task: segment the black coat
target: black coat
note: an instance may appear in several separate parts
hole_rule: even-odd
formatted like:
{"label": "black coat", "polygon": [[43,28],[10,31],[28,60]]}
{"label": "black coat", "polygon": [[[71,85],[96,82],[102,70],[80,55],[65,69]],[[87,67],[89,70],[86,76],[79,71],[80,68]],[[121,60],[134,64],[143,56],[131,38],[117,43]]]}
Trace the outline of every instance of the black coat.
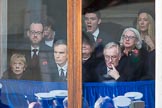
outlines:
{"label": "black coat", "polygon": [[148,53],[145,49],[141,48],[143,49],[138,50],[138,54],[133,53],[135,52],[130,51],[128,55],[128,56],[124,54],[123,55],[121,58],[120,63],[118,64],[123,65],[122,70],[123,71],[118,80],[119,81],[136,81],[141,80],[142,76],[143,78],[146,73],[146,71],[144,67],[145,66],[145,62],[147,58]]}
{"label": "black coat", "polygon": [[57,65],[54,60],[54,58],[52,59],[51,70],[51,75],[50,73],[51,77],[51,81],[58,82],[66,82],[67,80],[67,73],[66,75],[66,79],[63,80],[59,75],[59,73]]}
{"label": "black coat", "polygon": [[95,69],[95,72],[99,74],[100,81],[106,81],[115,80],[113,78],[109,76],[110,77],[106,77],[103,75],[107,74],[107,67],[105,61],[102,61],[100,64],[99,63]]}
{"label": "black coat", "polygon": [[[141,49],[140,51],[139,49],[138,55],[134,54],[133,52],[129,52],[128,56],[124,54],[122,56],[117,67],[116,68],[119,73],[120,77],[116,80],[119,81],[137,81],[142,79],[142,77],[144,77],[146,73],[146,71],[144,67],[146,58],[148,53],[146,50]],[[96,69],[97,72],[100,73],[100,79],[103,81],[115,80],[115,79],[111,77],[107,78],[103,77],[105,76],[103,75],[107,73],[107,68],[105,63],[104,61],[98,65]]]}
{"label": "black coat", "polygon": [[150,52],[149,51],[147,58],[146,57],[145,68],[146,72],[145,75],[140,79],[145,80],[155,80],[155,50],[154,50]]}
{"label": "black coat", "polygon": [[95,42],[94,37],[92,34],[88,33],[87,33],[90,39],[93,40],[93,41],[95,44],[95,54],[97,58],[101,58],[103,55],[103,50],[105,45],[110,42],[115,41],[112,37],[113,36],[111,36],[103,31],[99,29],[99,32],[96,42]]}
{"label": "black coat", "polygon": [[10,79],[23,80],[29,80],[30,79],[28,75],[27,76],[28,72],[27,70],[24,71],[19,78],[17,78],[17,75],[9,68],[8,70],[3,73],[2,79]]}
{"label": "black coat", "polygon": [[101,58],[96,58],[95,54],[92,54],[90,58],[82,63],[82,74],[83,82],[100,82],[100,80],[99,73],[98,73],[95,71],[95,67],[102,61],[104,60]]}

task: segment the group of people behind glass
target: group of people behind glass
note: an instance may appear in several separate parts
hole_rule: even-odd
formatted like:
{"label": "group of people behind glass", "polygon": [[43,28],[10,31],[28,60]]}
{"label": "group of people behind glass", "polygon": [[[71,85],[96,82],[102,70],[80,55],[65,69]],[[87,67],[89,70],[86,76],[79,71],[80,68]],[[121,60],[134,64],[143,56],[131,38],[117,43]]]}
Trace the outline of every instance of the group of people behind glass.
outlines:
{"label": "group of people behind glass", "polygon": [[102,31],[99,25],[101,24],[101,14],[97,11],[93,11],[93,9],[87,9],[84,13],[85,30],[83,31],[82,36],[82,53],[83,81],[88,82],[93,82],[116,81],[127,81],[150,80],[154,80],[155,78],[155,35],[154,31],[155,27],[154,22],[154,14],[148,9],[141,9],[138,13],[138,15],[135,22],[131,21],[137,26],[135,27],[125,27],[121,35],[119,40],[114,40],[113,38],[113,34],[109,35],[106,31]]}
{"label": "group of people behind glass", "polygon": [[68,54],[67,47],[67,43],[65,39],[56,39],[55,36],[55,31],[53,30],[53,26],[51,20],[49,19],[43,21],[39,19],[34,19],[32,20],[29,28],[27,31],[27,37],[25,40],[26,42],[20,45],[16,48],[12,49],[12,53],[9,55],[10,61],[8,68],[9,67],[3,74],[3,79],[16,79],[27,80],[48,81],[66,81],[67,79],[67,60]]}
{"label": "group of people behind glass", "polygon": [[[126,27],[119,38],[119,40],[115,40],[112,33],[110,35],[101,29],[99,25],[101,24],[101,13],[92,9],[87,9],[84,13],[84,17],[85,29],[82,34],[82,53],[83,81],[88,82],[118,81],[129,81],[146,80],[155,79],[155,34],[154,15],[149,10],[145,9],[139,11],[135,24],[136,24],[136,27]],[[60,39],[55,37],[55,33],[52,20],[49,16],[49,18],[43,22],[37,19],[32,21],[28,30],[27,33],[26,43],[21,44],[18,48],[13,49],[10,59],[9,68],[4,73],[2,78],[7,79],[19,79],[28,80],[51,81],[67,81],[68,53],[66,39]]]}

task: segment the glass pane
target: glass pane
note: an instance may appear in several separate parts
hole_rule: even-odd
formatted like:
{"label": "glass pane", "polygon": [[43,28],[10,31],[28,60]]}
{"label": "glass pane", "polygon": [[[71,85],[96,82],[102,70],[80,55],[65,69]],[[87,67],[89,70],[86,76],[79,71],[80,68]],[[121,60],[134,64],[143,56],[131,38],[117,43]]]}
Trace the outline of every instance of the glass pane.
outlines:
{"label": "glass pane", "polygon": [[65,0],[18,0],[7,0],[5,9],[7,20],[3,20],[6,25],[6,35],[1,35],[1,38],[6,38],[3,42],[2,47],[4,51],[0,57],[0,58],[4,60],[1,73],[2,92],[1,98],[2,103],[7,105],[11,107],[22,108],[27,108],[28,106],[37,105],[43,106],[43,108],[48,108],[63,107],[63,100],[67,95],[67,72],[68,64],[67,57],[68,59],[67,42],[67,1]]}
{"label": "glass pane", "polygon": [[[83,0],[82,29],[82,55],[83,91],[83,95],[89,106],[89,107],[102,108],[106,108],[103,106],[115,106],[121,107],[120,103],[120,99],[126,99],[128,104],[126,105],[129,106],[138,105],[148,107],[155,107],[155,80],[155,17],[155,2],[151,0],[139,1],[141,0],[126,0],[96,1],[98,0],[89,1]],[[151,100],[154,100],[151,102],[146,98],[153,96]],[[140,100],[141,103],[136,102],[135,104],[134,100]],[[147,91],[145,89],[147,88],[152,88]],[[136,94],[140,97],[135,97]],[[130,104],[131,100],[134,103]],[[106,104],[102,104],[103,101]],[[124,105],[125,103],[121,103]]]}

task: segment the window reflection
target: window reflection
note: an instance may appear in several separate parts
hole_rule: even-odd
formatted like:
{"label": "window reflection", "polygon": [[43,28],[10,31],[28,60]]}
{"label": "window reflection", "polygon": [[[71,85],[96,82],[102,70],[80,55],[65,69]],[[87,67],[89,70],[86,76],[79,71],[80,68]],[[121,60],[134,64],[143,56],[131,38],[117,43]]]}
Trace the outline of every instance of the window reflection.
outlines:
{"label": "window reflection", "polygon": [[[5,15],[6,19],[1,17],[2,22],[0,22],[2,28],[6,28],[1,31],[0,40],[1,42],[0,47],[4,50],[0,54],[0,58],[5,65],[0,64],[1,65],[0,70],[1,70],[0,79],[0,93],[1,97],[0,104],[1,107],[19,107],[24,108],[36,105],[43,106],[43,99],[46,98],[45,100],[50,98],[50,107],[54,106],[63,107],[63,103],[59,102],[59,99],[63,100],[67,95],[67,66],[68,68],[67,59],[67,29],[66,25],[67,19],[67,2],[64,0],[17,0],[1,0],[0,5],[3,3],[3,9],[1,16]],[[64,76],[58,72],[61,68],[64,69]],[[56,95],[60,96],[61,94],[62,97],[57,100],[57,98],[53,99]],[[51,95],[50,91],[56,92]],[[35,94],[37,93],[42,95],[36,96]],[[56,56],[54,52],[58,52]],[[4,36],[4,30],[6,33]],[[64,97],[62,94],[64,91]],[[55,100],[55,103],[52,102]]]}
{"label": "window reflection", "polygon": [[[25,56],[26,62],[25,76],[28,76],[24,79],[30,80],[45,81],[62,81],[55,78],[59,78],[59,66],[58,62],[61,62],[58,59],[56,63],[56,58],[60,59],[64,59],[61,57],[56,57],[54,50],[56,53],[54,43],[60,40],[65,41],[64,43],[66,43],[67,39],[66,23],[67,18],[61,16],[67,16],[67,8],[66,10],[67,5],[66,1],[62,0],[58,1],[54,0],[34,0],[36,1],[28,0],[24,0],[20,2],[9,0],[8,3],[8,20],[7,25],[8,23],[7,34],[7,62],[4,64],[8,64],[4,68],[4,70],[11,70],[12,66],[10,65],[11,57],[15,54]],[[16,78],[8,77],[4,77],[5,72],[2,72],[2,77],[6,79],[18,79]],[[67,73],[65,73],[66,78],[67,77]],[[17,62],[16,58],[14,62]],[[18,71],[18,67],[17,65],[17,69]]]}
{"label": "window reflection", "polygon": [[[90,2],[83,0],[83,15],[82,17],[83,31],[88,37],[94,44],[93,52],[89,48],[89,56],[85,62],[84,53],[85,49],[84,40],[83,41],[83,53],[82,51],[83,57],[83,79],[89,78],[86,76],[91,76],[96,75],[100,77],[95,80],[91,82],[102,82],[102,74],[110,74],[114,77],[109,71],[108,67],[106,66],[107,62],[107,58],[103,53],[105,47],[111,42],[115,42],[119,44],[121,48],[122,54],[120,58],[119,57],[120,62],[119,63],[123,62],[123,58],[125,54],[127,55],[130,60],[124,60],[123,67],[132,67],[125,64],[127,64],[136,66],[131,68],[133,72],[132,74],[125,71],[120,72],[115,65],[114,69],[118,70],[119,76],[125,76],[125,81],[149,80],[155,79],[155,66],[150,64],[150,62],[155,63],[155,16],[154,1],[150,0],[143,1],[125,0],[124,1],[120,0],[104,1],[99,1],[95,0]],[[125,28],[132,28],[129,33],[125,33]],[[138,78],[133,73],[138,73],[139,71]],[[134,54],[138,52],[134,49],[139,49],[138,54]],[[140,49],[136,44],[141,45]],[[138,38],[133,38],[136,37],[140,37],[140,42]],[[128,36],[123,38],[122,35]],[[103,66],[104,67],[99,69],[97,68]],[[91,80],[83,80],[87,82]],[[135,36],[133,37],[127,37],[129,36]],[[114,65],[113,63],[108,65]],[[91,64],[92,65],[88,65],[88,63]],[[111,54],[109,51],[109,55]],[[111,60],[113,59],[108,59]]]}
{"label": "window reflection", "polygon": [[[144,87],[138,83],[140,80],[140,83],[144,82],[148,82],[151,80],[155,80],[155,31],[155,5],[154,0],[147,0],[143,1],[139,0],[108,0],[110,1],[100,0],[101,1],[95,0],[89,1],[83,0],[82,11],[83,11],[82,18],[82,29],[84,33],[82,33],[82,59],[83,87],[83,95],[86,99],[90,107],[97,107],[102,108],[105,104],[105,107],[121,107],[117,104],[124,101],[122,99],[117,101],[114,98],[118,98],[125,93],[129,91],[139,91],[146,97],[142,99],[141,107],[148,106],[154,106],[154,102],[148,102],[147,99],[146,91],[142,91],[141,88],[146,88],[150,85],[147,85]],[[134,84],[138,84],[138,89],[131,88],[132,82]],[[88,38],[88,42],[85,42],[85,33]],[[138,103],[128,104],[130,104],[125,106],[130,106]],[[94,83],[87,83],[89,82],[96,82]],[[124,106],[124,103],[120,104]],[[125,88],[129,87],[129,89]],[[129,92],[135,94],[135,93]]]}

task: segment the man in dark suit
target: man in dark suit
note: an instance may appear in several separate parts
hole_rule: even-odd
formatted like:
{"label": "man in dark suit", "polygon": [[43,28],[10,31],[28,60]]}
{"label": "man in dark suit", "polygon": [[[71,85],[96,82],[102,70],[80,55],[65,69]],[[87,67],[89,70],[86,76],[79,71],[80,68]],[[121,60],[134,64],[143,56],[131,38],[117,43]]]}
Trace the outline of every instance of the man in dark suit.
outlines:
{"label": "man in dark suit", "polygon": [[53,73],[57,74],[58,78],[57,76],[56,81],[63,81],[63,82],[67,81],[68,64],[68,55],[67,42],[64,40],[57,40],[54,44],[54,61],[57,67],[56,68],[54,71],[56,71]]}
{"label": "man in dark suit", "polygon": [[[140,68],[143,68],[141,64],[141,61],[136,63],[137,59],[140,60],[139,58],[137,58],[138,56],[131,52],[130,53],[128,59],[125,59],[124,55],[121,54],[121,49],[118,44],[114,42],[109,42],[104,48],[104,55],[105,61],[101,62],[97,67],[95,71],[99,73],[100,73],[100,77],[102,81],[134,81],[141,80],[140,78],[142,77],[141,73]],[[144,77],[147,78],[147,76]]]}
{"label": "man in dark suit", "polygon": [[99,26],[100,25],[102,21],[101,17],[101,13],[98,11],[96,11],[92,9],[86,9],[84,13],[84,20],[86,29],[86,33],[87,32],[93,35],[94,41],[98,44],[102,43],[105,44],[113,40],[113,38],[107,34],[102,30],[101,29]]}
{"label": "man in dark suit", "polygon": [[95,71],[99,73],[100,75],[101,80],[104,81],[114,81],[118,80],[118,79],[120,76],[121,73],[122,75],[121,64],[119,64],[119,61],[121,57],[121,49],[118,43],[112,42],[109,43],[105,45],[107,46],[104,47],[104,51],[103,52],[105,60],[98,65]]}
{"label": "man in dark suit", "polygon": [[101,19],[101,13],[98,11],[96,11],[92,9],[86,9],[84,13],[84,19],[86,31],[90,36],[92,36],[96,44],[96,49],[95,47],[97,55],[100,57],[104,54],[101,53],[103,52],[103,48],[105,45],[106,44],[109,42],[113,41],[112,35],[111,37],[109,34],[107,34],[102,30],[101,29],[99,26],[100,25],[102,20]]}
{"label": "man in dark suit", "polygon": [[27,32],[28,39],[29,39],[27,44],[24,44],[18,48],[18,50],[19,52],[24,54],[26,58],[28,66],[29,71],[28,75],[29,75],[31,80],[37,80],[46,81],[50,81],[50,73],[51,71],[49,65],[51,62],[50,60],[52,56],[52,48],[49,47],[42,42],[43,38],[43,26],[41,21],[39,20],[34,20],[30,25],[29,30]]}

